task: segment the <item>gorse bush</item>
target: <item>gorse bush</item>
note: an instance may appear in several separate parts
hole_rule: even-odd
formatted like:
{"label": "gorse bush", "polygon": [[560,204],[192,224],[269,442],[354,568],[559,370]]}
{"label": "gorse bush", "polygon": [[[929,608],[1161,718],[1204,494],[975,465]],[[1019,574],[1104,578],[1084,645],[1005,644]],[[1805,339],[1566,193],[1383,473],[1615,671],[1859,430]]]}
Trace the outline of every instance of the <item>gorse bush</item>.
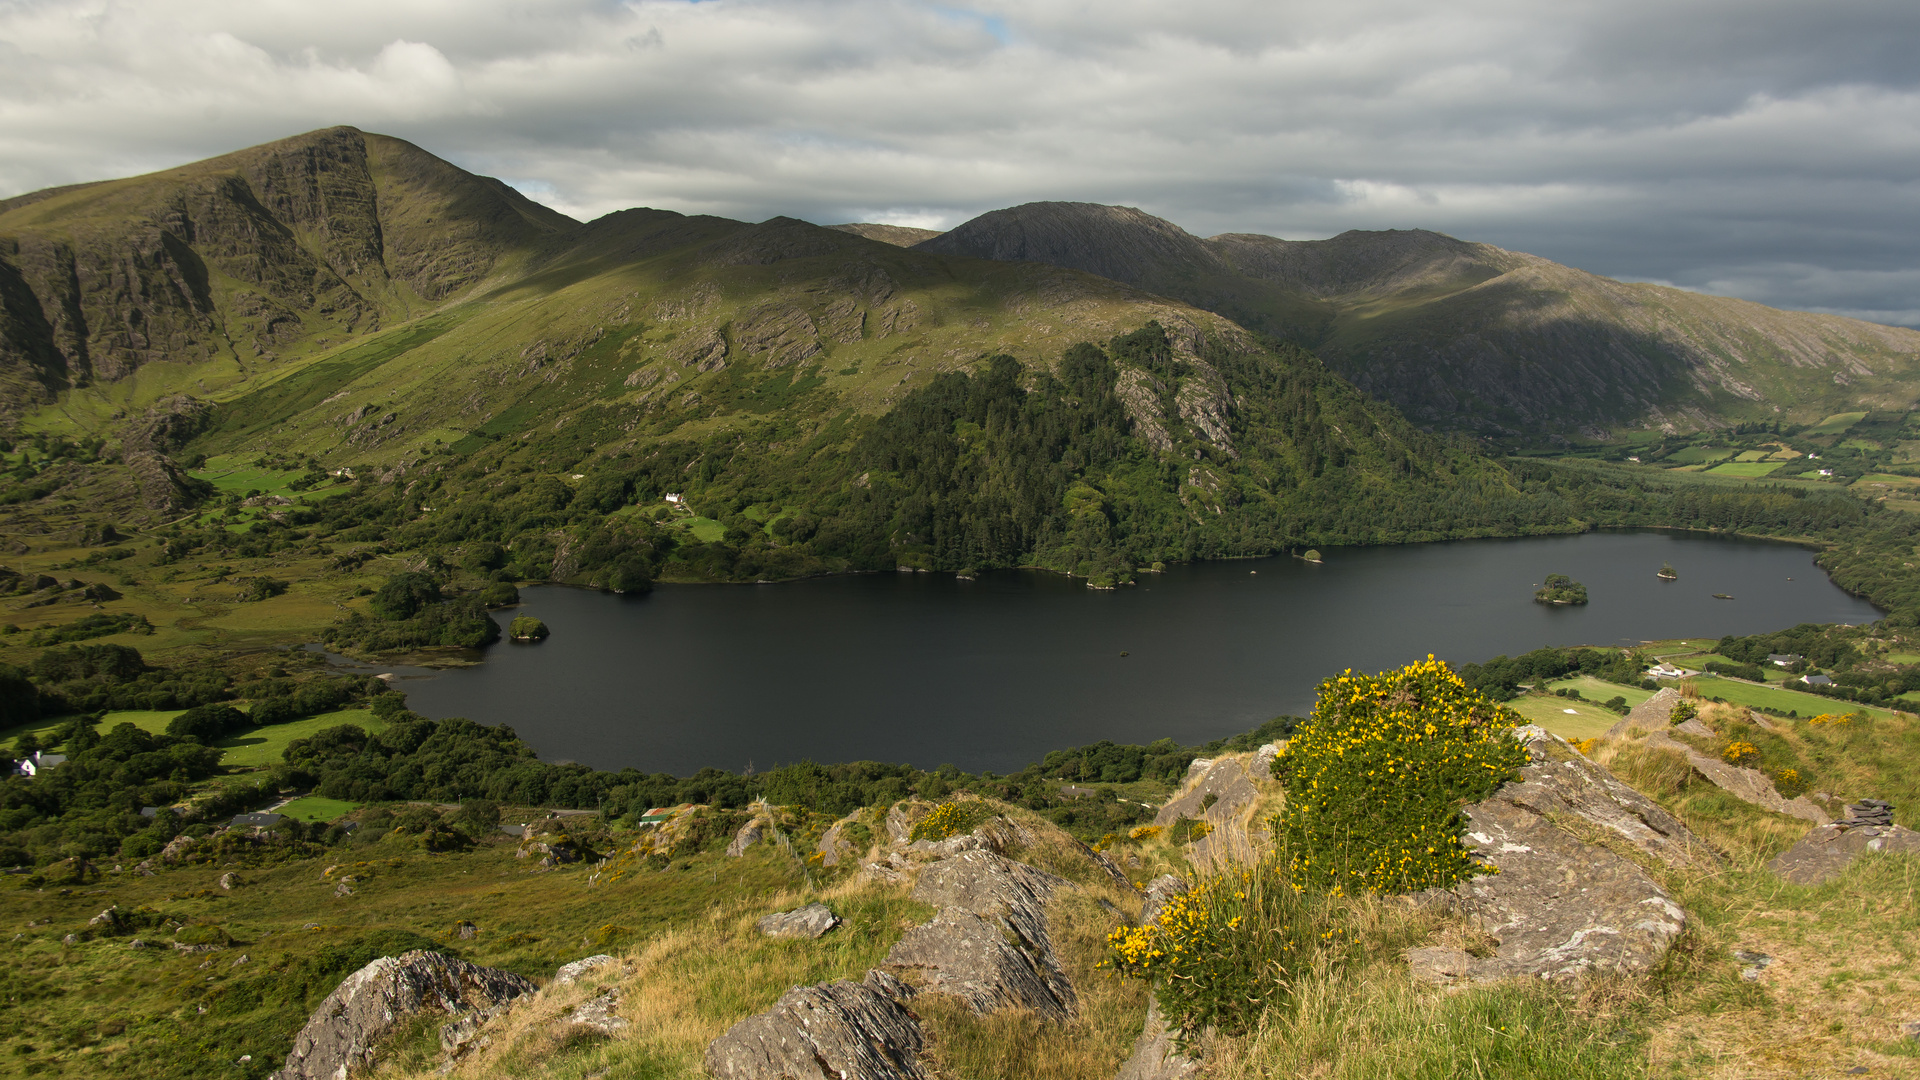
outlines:
{"label": "gorse bush", "polygon": [[956,799],[940,804],[912,828],[909,841],[939,841],[970,831],[993,814],[991,807],[985,802],[975,799]]}
{"label": "gorse bush", "polygon": [[1278,831],[1291,852],[1288,875],[1296,887],[1337,891],[1398,893],[1451,885],[1483,870],[1459,844],[1462,805],[1485,798],[1529,759],[1525,747],[1511,736],[1514,714],[1467,687],[1444,662],[1429,660],[1371,677],[1349,672],[1321,684],[1315,711],[1282,751],[1288,794]]}
{"label": "gorse bush", "polygon": [[1121,926],[1108,935],[1107,959],[1101,965],[1122,975],[1154,981],[1156,997],[1173,1025],[1191,1033],[1210,1026],[1229,1034],[1241,1034],[1257,1026],[1269,1005],[1284,1001],[1296,973],[1305,969],[1318,951],[1344,944],[1327,895],[1289,888],[1280,862],[1267,861],[1254,868],[1206,879],[1168,900],[1145,926]]}

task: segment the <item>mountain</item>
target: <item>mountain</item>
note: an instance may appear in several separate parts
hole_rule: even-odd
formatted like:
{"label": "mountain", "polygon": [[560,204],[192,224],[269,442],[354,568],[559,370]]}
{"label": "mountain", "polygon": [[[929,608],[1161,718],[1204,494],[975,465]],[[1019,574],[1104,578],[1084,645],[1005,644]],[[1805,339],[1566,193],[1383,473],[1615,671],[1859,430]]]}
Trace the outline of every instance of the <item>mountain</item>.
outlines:
{"label": "mountain", "polygon": [[829,227],[835,230],[902,247],[909,247],[941,235],[940,231],[913,227],[873,223],[848,223]]}
{"label": "mountain", "polygon": [[0,202],[0,406],[14,414],[69,387],[122,381],[150,362],[223,364],[220,382],[404,320],[523,265],[532,254],[581,230],[579,223],[530,201],[497,180],[472,176],[404,141],[335,127],[144,177],[65,187]]}
{"label": "mountain", "polygon": [[[756,224],[638,208],[579,223],[399,140],[336,127],[149,176],[36,193],[0,203],[0,291],[7,317],[0,373],[11,434],[38,440],[0,502],[0,532],[82,537],[90,526],[50,508],[133,522],[176,518],[241,465],[321,481],[344,469],[363,482],[325,502],[326,532],[451,557],[473,541],[503,544],[520,575],[601,581],[616,570],[752,580],[842,569],[1037,565],[1115,581],[1155,561],[1273,552],[1289,546],[1571,527],[1560,509],[1515,510],[1516,487],[1497,465],[1419,431],[1296,348],[1261,341],[1227,318],[1091,273],[1028,262],[983,261],[905,247],[892,227],[825,228],[782,217]],[[197,516],[186,550],[226,550],[234,527],[292,545],[298,529],[254,504]],[[76,471],[59,446],[90,446],[99,467]]]}
{"label": "mountain", "polygon": [[1050,201],[990,212],[918,245],[916,250],[989,259],[1040,262],[1094,273],[1225,315],[1244,326],[1312,349],[1337,371],[1425,426],[1533,436],[1605,436],[1609,430],[1690,430],[1752,420],[1811,422],[1842,411],[1914,409],[1913,377],[1920,372],[1920,332],[1827,315],[1793,312],[1656,285],[1618,282],[1528,255],[1425,231],[1349,232],[1323,241],[1291,241],[1255,234],[1227,234],[1205,240],[1134,208]]}

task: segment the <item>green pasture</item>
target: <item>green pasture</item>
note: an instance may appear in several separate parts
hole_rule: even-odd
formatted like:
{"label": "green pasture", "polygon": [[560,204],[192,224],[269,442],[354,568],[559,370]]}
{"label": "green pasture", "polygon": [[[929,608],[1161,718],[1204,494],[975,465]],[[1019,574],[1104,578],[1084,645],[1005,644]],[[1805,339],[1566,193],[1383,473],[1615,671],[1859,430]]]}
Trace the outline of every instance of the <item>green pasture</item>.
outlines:
{"label": "green pasture", "polygon": [[725,534],[725,526],[719,521],[702,516],[683,520],[683,527],[701,541],[708,543],[716,543],[721,541]]}
{"label": "green pasture", "polygon": [[1802,434],[1811,435],[1825,435],[1842,433],[1865,418],[1867,413],[1863,411],[1831,414],[1818,424],[1806,429]]}
{"label": "green pasture", "polygon": [[1617,696],[1624,697],[1629,707],[1639,705],[1656,693],[1639,687],[1620,685],[1583,675],[1546,684],[1544,688],[1549,691],[1564,689],[1578,690],[1583,698],[1598,701],[1605,701]]}
{"label": "green pasture", "polygon": [[1715,475],[1745,477],[1761,477],[1766,476],[1780,468],[1783,463],[1757,460],[1748,460],[1718,465],[1709,471]]}
{"label": "green pasture", "polygon": [[1570,741],[1597,737],[1603,734],[1621,719],[1619,715],[1592,702],[1552,696],[1528,695],[1505,704],[1528,721]]}
{"label": "green pasture", "polygon": [[304,821],[313,822],[329,822],[359,808],[360,804],[318,796],[307,796],[295,800],[281,807],[275,812]]}
{"label": "green pasture", "polygon": [[1772,452],[1766,450],[1749,450],[1736,455],[1734,462],[1757,462],[1767,460]]}
{"label": "green pasture", "polygon": [[1734,456],[1736,449],[1726,447],[1702,446],[1688,446],[1667,456],[1666,461],[1687,465],[1707,464],[1723,461]]}
{"label": "green pasture", "polygon": [[[264,767],[279,763],[286,746],[296,739],[304,738],[330,727],[353,723],[371,732],[384,728],[384,723],[366,709],[345,709],[263,728],[254,729],[215,744],[226,751],[221,763],[229,767],[248,768]],[[130,723],[156,735],[165,732],[167,724],[184,710],[121,710],[107,713],[99,726],[100,731],[109,731],[121,723]],[[59,717],[16,726],[0,732],[0,744],[10,747],[18,737],[30,731],[43,738],[71,717]]]}
{"label": "green pasture", "polygon": [[1766,686],[1702,674],[1698,683],[1701,695],[1722,698],[1731,703],[1783,713],[1795,711],[1802,717],[1828,713],[1847,713],[1861,708],[1878,717],[1891,717],[1893,712],[1838,699],[1831,699],[1770,685]]}
{"label": "green pasture", "polygon": [[328,728],[349,724],[357,725],[370,732],[379,730],[386,725],[366,709],[346,709],[249,731],[216,744],[226,751],[221,764],[238,768],[265,767],[280,763],[283,752],[292,741],[310,736]]}
{"label": "green pasture", "polygon": [[[104,733],[123,723],[132,723],[143,730],[156,734],[164,733],[167,724],[184,710],[123,710],[107,712],[97,729]],[[72,716],[60,716],[18,725],[0,731],[0,743],[10,747],[21,735],[31,732],[38,738],[48,738],[54,729],[70,720]],[[55,750],[61,749],[55,745],[44,749]]]}

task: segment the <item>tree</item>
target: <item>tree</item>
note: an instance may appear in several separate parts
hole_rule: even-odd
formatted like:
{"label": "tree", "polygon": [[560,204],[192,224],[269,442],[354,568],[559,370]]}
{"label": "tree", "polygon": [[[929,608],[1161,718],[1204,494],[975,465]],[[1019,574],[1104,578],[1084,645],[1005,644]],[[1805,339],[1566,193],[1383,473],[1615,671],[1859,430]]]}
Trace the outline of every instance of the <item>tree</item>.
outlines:
{"label": "tree", "polygon": [[392,621],[402,621],[413,617],[428,605],[440,601],[441,594],[437,583],[427,575],[413,572],[403,572],[390,576],[373,597],[369,605],[377,615]]}
{"label": "tree", "polygon": [[250,726],[251,721],[247,714],[228,705],[210,704],[189,709],[170,721],[166,730],[168,735],[192,739],[204,745],[211,745],[227,735]]}
{"label": "tree", "polygon": [[12,665],[0,664],[0,728],[9,728],[39,720],[41,713],[38,692],[29,679],[25,671]]}

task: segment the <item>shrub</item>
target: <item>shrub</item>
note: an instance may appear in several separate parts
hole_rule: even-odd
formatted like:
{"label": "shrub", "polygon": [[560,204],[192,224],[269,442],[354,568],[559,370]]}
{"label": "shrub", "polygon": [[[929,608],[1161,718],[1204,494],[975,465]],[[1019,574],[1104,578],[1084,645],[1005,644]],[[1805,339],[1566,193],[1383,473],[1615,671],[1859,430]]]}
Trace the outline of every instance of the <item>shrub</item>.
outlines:
{"label": "shrub", "polygon": [[1121,926],[1109,934],[1103,966],[1124,976],[1154,981],[1156,996],[1171,1023],[1189,1033],[1211,1026],[1231,1036],[1256,1026],[1269,1005],[1283,998],[1295,973],[1306,967],[1320,948],[1341,943],[1327,896],[1288,887],[1281,866],[1269,861],[1252,869],[1203,880],[1163,904],[1153,921],[1141,926]]}
{"label": "shrub", "polygon": [[1676,726],[1694,718],[1698,715],[1697,707],[1689,700],[1683,699],[1674,705],[1670,714],[1670,723]]}
{"label": "shrub", "polygon": [[1760,759],[1760,753],[1757,747],[1751,743],[1743,741],[1735,741],[1729,743],[1722,752],[1723,760],[1732,765],[1739,766],[1751,766]]}
{"label": "shrub", "polygon": [[909,837],[910,842],[924,840],[937,841],[968,832],[993,815],[992,807],[978,799],[956,799],[941,804],[913,827]]}
{"label": "shrub", "polygon": [[1772,776],[1776,789],[1782,797],[1790,799],[1805,793],[1808,789],[1808,784],[1797,769],[1790,767],[1784,767],[1775,771]]}
{"label": "shrub", "polygon": [[1286,808],[1278,822],[1290,854],[1289,875],[1296,886],[1346,891],[1405,892],[1451,885],[1483,870],[1459,844],[1462,805],[1485,798],[1529,759],[1525,747],[1511,736],[1515,714],[1467,687],[1444,662],[1429,660],[1372,677],[1347,673],[1322,683],[1314,712],[1282,751],[1288,771]]}

